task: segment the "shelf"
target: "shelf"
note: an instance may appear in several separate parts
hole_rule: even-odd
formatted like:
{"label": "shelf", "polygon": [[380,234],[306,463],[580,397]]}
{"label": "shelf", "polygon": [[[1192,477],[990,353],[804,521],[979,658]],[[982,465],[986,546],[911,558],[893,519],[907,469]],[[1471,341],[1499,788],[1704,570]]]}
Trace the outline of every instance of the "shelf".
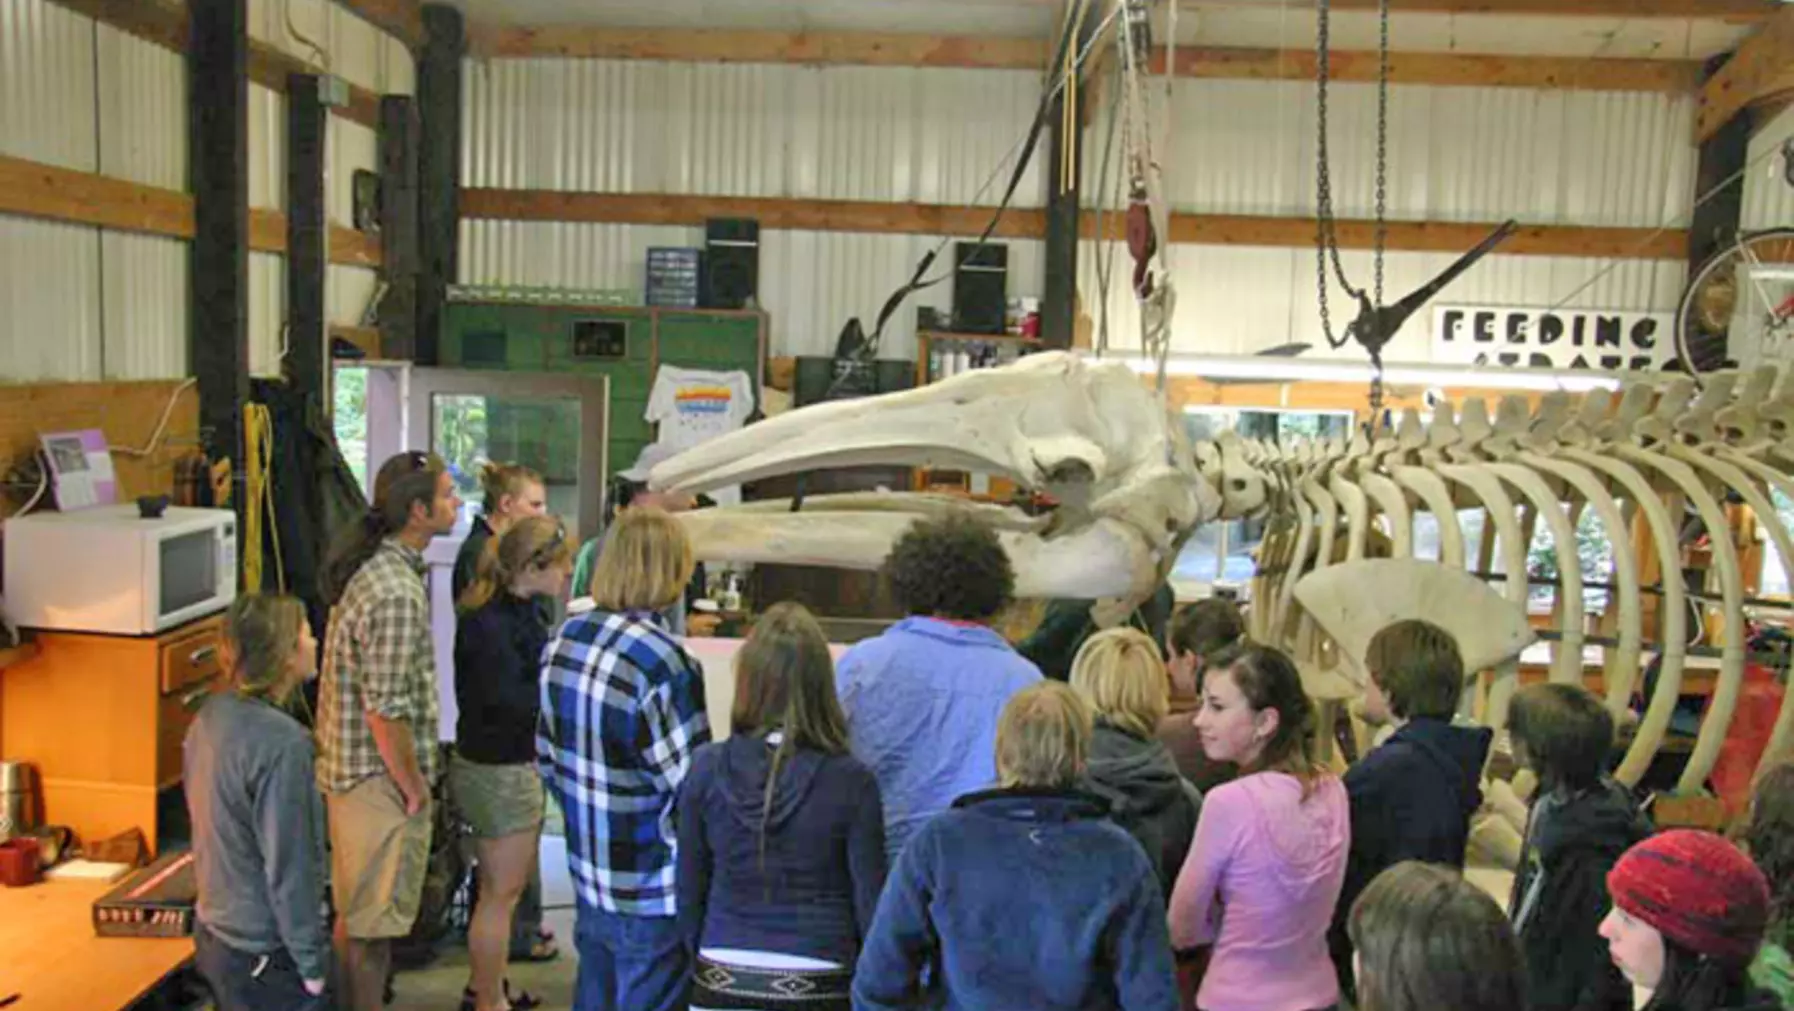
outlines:
{"label": "shelf", "polygon": [[1014,335],[1010,334],[963,333],[943,331],[922,330],[917,333],[919,339],[928,341],[999,342],[1032,345],[1041,345],[1041,339],[1037,336]]}

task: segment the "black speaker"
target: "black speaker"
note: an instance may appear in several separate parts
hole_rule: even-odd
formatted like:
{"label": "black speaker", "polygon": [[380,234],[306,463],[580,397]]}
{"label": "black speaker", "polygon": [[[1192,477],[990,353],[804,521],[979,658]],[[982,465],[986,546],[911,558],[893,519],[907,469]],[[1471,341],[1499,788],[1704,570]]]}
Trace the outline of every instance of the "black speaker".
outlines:
{"label": "black speaker", "polygon": [[1007,297],[1007,248],[1002,244],[955,243],[955,267],[953,301],[953,326],[955,331],[965,333],[1004,334]]}
{"label": "black speaker", "polygon": [[740,309],[757,296],[759,224],[755,219],[709,219],[706,225],[706,250],[702,270],[705,283],[701,289],[701,302],[704,308]]}

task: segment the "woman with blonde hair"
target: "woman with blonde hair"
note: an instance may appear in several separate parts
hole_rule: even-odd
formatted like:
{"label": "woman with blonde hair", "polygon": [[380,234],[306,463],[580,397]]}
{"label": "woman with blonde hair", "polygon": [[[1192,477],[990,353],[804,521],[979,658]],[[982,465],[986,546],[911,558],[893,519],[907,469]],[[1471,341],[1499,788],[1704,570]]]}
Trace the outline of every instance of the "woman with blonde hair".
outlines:
{"label": "woman with blonde hair", "polygon": [[995,748],[999,788],[966,795],[916,831],[894,865],[853,980],[855,1011],[887,1011],[924,1006],[952,1011],[983,1009],[1174,1011],[1179,1007],[1161,890],[1141,846],[1107,818],[1103,802],[1081,790],[1094,713],[1078,693],[1063,683],[1044,680],[1011,696],[998,721]]}
{"label": "woman with blonde hair", "polygon": [[698,750],[678,798],[677,913],[697,957],[692,1008],[848,1010],[853,965],[872,919],[886,871],[882,807],[876,779],[848,750],[846,722],[835,693],[832,661],[824,634],[812,615],[798,603],[780,603],[762,615],[735,660],[736,686],[729,739]]}
{"label": "woman with blonde hair", "polygon": [[474,580],[460,596],[455,652],[455,683],[458,712],[456,752],[448,783],[456,809],[473,830],[478,868],[478,897],[468,930],[471,982],[461,1006],[468,1011],[495,1011],[535,1005],[528,995],[507,996],[505,982],[514,908],[535,870],[544,811],[544,790],[534,765],[536,728],[540,709],[539,663],[550,634],[535,601],[564,592],[570,570],[572,547],[562,522],[553,517],[539,516],[517,520],[501,536],[488,540]]}
{"label": "woman with blonde hair", "polygon": [[684,1007],[691,969],[687,945],[676,921],[674,795],[689,770],[693,753],[710,739],[701,667],[668,630],[662,612],[681,595],[694,567],[691,545],[678,521],[662,510],[638,506],[620,513],[605,541],[591,582],[595,607],[564,622],[545,650],[542,677],[543,712],[537,739],[538,762],[567,823],[568,862],[577,902],[576,938],[579,960],[574,1007],[655,1011]]}
{"label": "woman with blonde hair", "polygon": [[[451,595],[458,601],[477,578],[479,562],[488,544],[522,519],[547,515],[546,485],[540,473],[522,464],[487,461],[480,467],[479,480],[483,493],[482,512],[474,518],[467,536],[457,554],[451,578]],[[537,962],[555,959],[559,955],[552,932],[543,926],[540,873],[533,869],[514,913],[510,943],[510,960]],[[556,621],[558,601],[546,595],[535,600],[545,625]]]}
{"label": "woman with blonde hair", "polygon": [[1310,1011],[1335,1005],[1340,993],[1326,938],[1346,870],[1350,824],[1348,800],[1341,780],[1323,771],[1311,755],[1312,706],[1293,661],[1274,648],[1250,644],[1215,660],[1204,680],[1204,703],[1194,722],[1210,759],[1237,762],[1243,775],[1206,793],[1194,839],[1175,886],[1169,908],[1172,942],[1180,949],[1214,946],[1196,1001],[1200,1011]]}
{"label": "woman with blonde hair", "polygon": [[1071,667],[1070,684],[1093,706],[1095,721],[1087,768],[1087,786],[1109,803],[1111,818],[1141,843],[1168,898],[1198,822],[1201,794],[1182,778],[1168,747],[1156,738],[1156,729],[1168,710],[1169,679],[1155,643],[1145,634],[1132,628],[1115,628],[1092,635],[1078,652]]}
{"label": "woman with blonde hair", "polygon": [[194,936],[197,966],[212,988],[219,1011],[260,1011],[271,1008],[311,1011],[321,1008],[332,948],[323,921],[323,816],[314,778],[314,751],[310,733],[285,709],[302,683],[317,672],[317,645],[301,602],[292,596],[249,594],[236,598],[226,616],[221,654],[230,689],[208,697],[188,730],[184,745],[184,784],[190,818],[198,896]]}

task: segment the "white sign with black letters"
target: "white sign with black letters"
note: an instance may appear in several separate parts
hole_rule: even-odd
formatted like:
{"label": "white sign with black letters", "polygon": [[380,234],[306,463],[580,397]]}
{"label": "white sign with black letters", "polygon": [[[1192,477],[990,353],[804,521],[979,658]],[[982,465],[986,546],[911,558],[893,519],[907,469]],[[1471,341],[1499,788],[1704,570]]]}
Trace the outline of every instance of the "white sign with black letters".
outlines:
{"label": "white sign with black letters", "polygon": [[1433,363],[1551,369],[1586,369],[1608,371],[1651,371],[1674,359],[1674,314],[1646,312],[1482,306],[1444,305],[1435,307],[1432,346]]}

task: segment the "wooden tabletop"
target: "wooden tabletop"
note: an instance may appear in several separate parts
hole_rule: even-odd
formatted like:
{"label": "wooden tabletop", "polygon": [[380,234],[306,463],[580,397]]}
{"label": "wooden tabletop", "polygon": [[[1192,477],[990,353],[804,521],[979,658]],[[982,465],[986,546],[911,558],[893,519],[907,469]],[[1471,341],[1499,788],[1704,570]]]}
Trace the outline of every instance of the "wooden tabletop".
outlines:
{"label": "wooden tabletop", "polygon": [[95,935],[91,918],[92,903],[113,886],[88,882],[47,882],[23,888],[0,888],[0,1001],[20,995],[7,1011],[113,1011],[130,1005],[194,955],[192,940],[101,938]]}

